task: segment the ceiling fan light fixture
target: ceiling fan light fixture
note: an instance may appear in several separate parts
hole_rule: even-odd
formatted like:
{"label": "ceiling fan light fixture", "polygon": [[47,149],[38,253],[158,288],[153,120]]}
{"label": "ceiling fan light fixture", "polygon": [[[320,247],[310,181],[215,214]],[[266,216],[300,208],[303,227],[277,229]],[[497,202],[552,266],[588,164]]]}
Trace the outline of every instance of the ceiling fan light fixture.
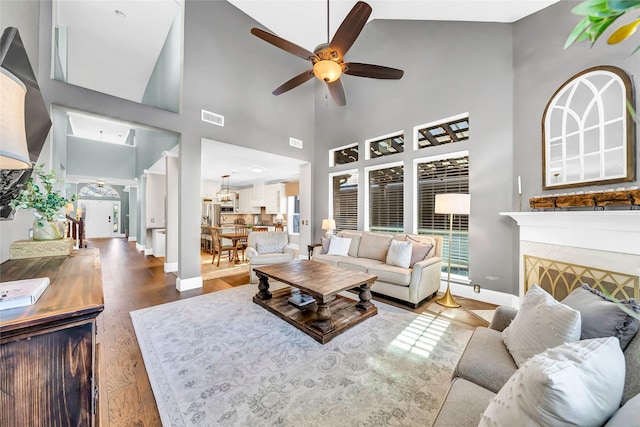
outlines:
{"label": "ceiling fan light fixture", "polygon": [[313,71],[315,76],[319,79],[328,83],[334,82],[339,79],[342,72],[342,68],[340,64],[331,60],[320,60],[313,65]]}

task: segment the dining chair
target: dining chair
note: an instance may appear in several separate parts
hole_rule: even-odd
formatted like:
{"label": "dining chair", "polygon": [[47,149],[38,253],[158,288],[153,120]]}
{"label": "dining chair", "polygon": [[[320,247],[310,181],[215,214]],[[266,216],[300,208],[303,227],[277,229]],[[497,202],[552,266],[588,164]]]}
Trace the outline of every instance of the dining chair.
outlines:
{"label": "dining chair", "polygon": [[212,228],[211,227],[212,249],[212,264],[214,263],[217,255],[218,255],[218,261],[216,266],[219,267],[222,254],[225,250],[228,254],[228,259],[231,260],[232,255],[231,255],[235,248],[233,245],[222,245],[222,240],[218,229]]}
{"label": "dining chair", "polygon": [[237,250],[242,252],[242,260],[244,263],[245,255],[245,251],[247,247],[248,231],[248,227],[243,224],[235,225],[235,234],[246,236],[241,239],[237,240],[236,247],[237,245]]}
{"label": "dining chair", "polygon": [[252,229],[252,232],[268,232],[268,227],[255,227],[255,225]]}
{"label": "dining chair", "polygon": [[210,232],[209,227],[201,227],[201,250],[202,250],[207,253],[210,253],[212,248],[212,237]]}
{"label": "dining chair", "polygon": [[275,225],[275,231],[284,231],[284,225]]}

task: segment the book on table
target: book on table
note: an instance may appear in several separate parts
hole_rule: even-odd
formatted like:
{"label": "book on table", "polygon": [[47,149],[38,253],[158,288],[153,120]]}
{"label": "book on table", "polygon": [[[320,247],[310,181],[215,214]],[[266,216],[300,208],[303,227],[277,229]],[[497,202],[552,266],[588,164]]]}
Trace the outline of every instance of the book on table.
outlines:
{"label": "book on table", "polygon": [[5,282],[0,283],[0,310],[22,307],[34,304],[39,298],[50,283],[50,279],[46,276],[41,278],[29,279]]}

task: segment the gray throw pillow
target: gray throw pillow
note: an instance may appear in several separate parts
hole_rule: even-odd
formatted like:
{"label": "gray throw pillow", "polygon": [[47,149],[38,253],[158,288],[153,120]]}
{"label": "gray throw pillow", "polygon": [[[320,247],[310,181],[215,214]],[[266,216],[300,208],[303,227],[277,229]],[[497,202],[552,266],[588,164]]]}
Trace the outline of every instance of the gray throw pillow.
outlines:
{"label": "gray throw pillow", "polygon": [[632,299],[619,301],[608,296],[584,283],[581,287],[574,289],[561,303],[581,312],[582,323],[581,330],[581,339],[587,339],[613,336],[619,339],[622,350],[626,348],[637,332],[640,321],[624,312],[617,304],[621,304],[640,314],[640,304]]}
{"label": "gray throw pillow", "polygon": [[285,244],[274,242],[256,242],[256,249],[258,254],[279,253],[283,253]]}
{"label": "gray throw pillow", "polygon": [[329,238],[321,237],[321,242],[322,246],[320,254],[326,254],[328,253],[330,240]]}
{"label": "gray throw pillow", "polygon": [[425,259],[430,252],[433,248],[433,245],[421,242],[411,238],[410,236],[406,236],[408,240],[412,241],[412,250],[411,259],[409,267],[413,268],[415,263],[419,262]]}

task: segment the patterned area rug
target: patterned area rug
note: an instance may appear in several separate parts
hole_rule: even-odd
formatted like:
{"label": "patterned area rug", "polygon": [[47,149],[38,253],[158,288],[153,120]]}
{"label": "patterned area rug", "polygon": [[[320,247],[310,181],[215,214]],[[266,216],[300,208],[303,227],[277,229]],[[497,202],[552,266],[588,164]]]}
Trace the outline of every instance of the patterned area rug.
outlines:
{"label": "patterned area rug", "polygon": [[130,312],[163,424],[167,426],[353,426],[430,425],[448,388],[451,372],[471,333],[429,313],[416,314],[378,302],[378,314],[323,345],[251,301],[258,286],[248,285]]}

